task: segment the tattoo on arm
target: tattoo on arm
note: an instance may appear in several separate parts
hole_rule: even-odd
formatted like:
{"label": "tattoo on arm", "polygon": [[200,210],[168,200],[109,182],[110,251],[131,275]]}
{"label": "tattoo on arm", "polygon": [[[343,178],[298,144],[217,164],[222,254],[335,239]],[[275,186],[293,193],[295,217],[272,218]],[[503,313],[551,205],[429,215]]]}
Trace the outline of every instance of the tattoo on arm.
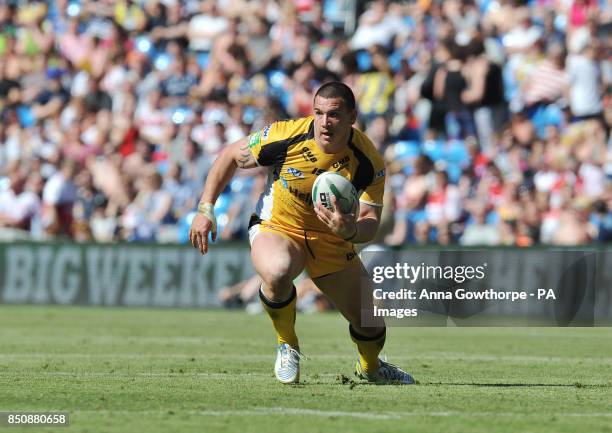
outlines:
{"label": "tattoo on arm", "polygon": [[240,153],[237,160],[237,163],[240,168],[250,168],[253,162],[253,156],[250,150],[248,143],[243,144],[245,145],[240,146]]}

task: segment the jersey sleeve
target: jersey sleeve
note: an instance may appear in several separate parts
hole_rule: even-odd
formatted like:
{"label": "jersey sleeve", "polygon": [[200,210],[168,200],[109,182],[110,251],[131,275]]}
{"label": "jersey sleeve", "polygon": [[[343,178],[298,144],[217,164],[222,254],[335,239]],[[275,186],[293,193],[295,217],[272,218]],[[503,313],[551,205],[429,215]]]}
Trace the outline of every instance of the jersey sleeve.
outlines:
{"label": "jersey sleeve", "polygon": [[267,166],[274,165],[283,155],[284,147],[276,145],[282,137],[287,133],[286,121],[279,121],[266,126],[262,129],[251,134],[248,138],[248,145],[258,165],[263,166]]}
{"label": "jersey sleeve", "polygon": [[359,201],[366,204],[376,207],[383,207],[383,201],[385,182],[386,171],[383,158],[376,158],[376,160],[372,161],[374,170],[373,180],[371,184],[367,186],[361,195]]}

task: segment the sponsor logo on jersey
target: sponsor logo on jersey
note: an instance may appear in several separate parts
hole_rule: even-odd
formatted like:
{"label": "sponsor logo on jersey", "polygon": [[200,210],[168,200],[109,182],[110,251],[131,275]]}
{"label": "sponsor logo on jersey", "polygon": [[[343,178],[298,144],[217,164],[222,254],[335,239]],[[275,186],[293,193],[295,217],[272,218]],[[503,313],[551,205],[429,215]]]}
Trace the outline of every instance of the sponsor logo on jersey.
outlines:
{"label": "sponsor logo on jersey", "polygon": [[383,169],[379,171],[375,174],[375,179],[377,179],[385,176],[386,171],[383,167]]}
{"label": "sponsor logo on jersey", "polygon": [[332,164],[332,168],[337,171],[347,166],[350,159],[350,158],[348,155],[337,161]]}
{"label": "sponsor logo on jersey", "polygon": [[323,170],[319,168],[314,168],[311,173],[312,174],[314,174],[318,176],[319,175],[326,172],[324,171],[326,170]]}
{"label": "sponsor logo on jersey", "polygon": [[268,125],[263,129],[262,134],[262,139],[265,140],[268,138],[268,135],[271,128],[271,125]]}
{"label": "sponsor logo on jersey", "polygon": [[317,159],[313,154],[312,152],[308,147],[304,146],[301,150],[300,152],[306,161],[315,162],[317,161]]}
{"label": "sponsor logo on jersey", "polygon": [[302,192],[296,188],[289,186],[288,191],[294,196],[300,200],[311,206],[313,203],[312,199],[311,194],[306,192]]}
{"label": "sponsor logo on jersey", "polygon": [[261,132],[259,131],[250,136],[248,144],[249,149],[250,148],[252,148],[256,146],[260,143],[261,139]]}
{"label": "sponsor logo on jersey", "polygon": [[304,174],[298,169],[292,167],[288,167],[286,171],[288,173],[296,177],[300,178],[304,178]]}

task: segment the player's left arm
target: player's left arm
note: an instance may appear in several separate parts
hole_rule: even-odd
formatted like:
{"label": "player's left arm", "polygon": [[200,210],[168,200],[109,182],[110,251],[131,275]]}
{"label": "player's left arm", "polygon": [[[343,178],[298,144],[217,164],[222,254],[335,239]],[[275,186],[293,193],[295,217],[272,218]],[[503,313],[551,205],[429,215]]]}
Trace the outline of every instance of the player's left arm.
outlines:
{"label": "player's left arm", "polygon": [[375,237],[380,224],[382,211],[386,172],[384,162],[381,158],[377,158],[374,165],[375,173],[371,184],[366,187],[359,199],[359,213],[356,219],[356,227],[355,236],[350,241],[354,243],[366,243],[372,241]]}
{"label": "player's left arm", "polygon": [[374,239],[378,230],[380,223],[382,211],[382,207],[372,206],[361,202],[356,224],[356,236],[350,241],[354,243],[367,243]]}

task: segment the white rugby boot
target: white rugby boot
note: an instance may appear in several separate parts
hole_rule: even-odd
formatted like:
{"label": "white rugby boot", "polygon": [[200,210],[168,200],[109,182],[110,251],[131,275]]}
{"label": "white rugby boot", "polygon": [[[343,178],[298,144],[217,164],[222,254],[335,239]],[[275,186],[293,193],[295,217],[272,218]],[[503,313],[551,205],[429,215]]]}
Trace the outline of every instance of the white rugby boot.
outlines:
{"label": "white rugby boot", "polygon": [[304,357],[299,351],[299,349],[295,349],[285,343],[278,346],[277,349],[277,354],[274,371],[277,379],[283,384],[299,383],[300,369],[299,361]]}
{"label": "white rugby boot", "polygon": [[360,379],[380,385],[394,384],[403,385],[409,385],[417,383],[411,375],[399,368],[399,367],[379,359],[379,368],[373,373],[367,373],[362,367],[359,360],[357,361],[355,375]]}

